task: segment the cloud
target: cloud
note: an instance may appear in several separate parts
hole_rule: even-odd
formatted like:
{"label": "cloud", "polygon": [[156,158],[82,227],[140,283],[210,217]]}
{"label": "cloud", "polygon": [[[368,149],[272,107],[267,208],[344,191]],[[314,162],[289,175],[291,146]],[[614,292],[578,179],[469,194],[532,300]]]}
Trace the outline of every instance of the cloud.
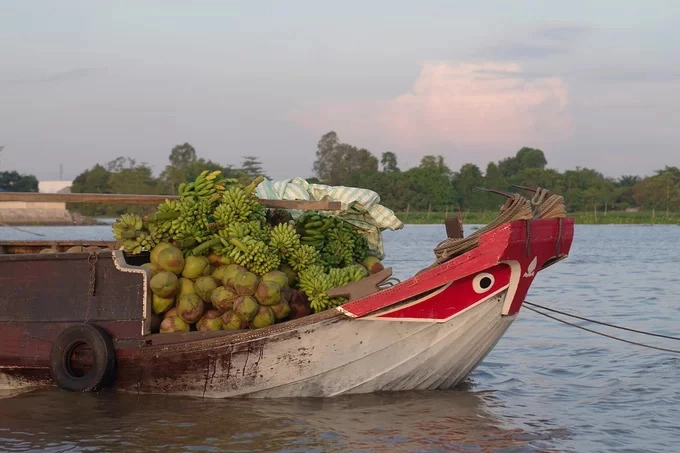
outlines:
{"label": "cloud", "polygon": [[570,135],[571,121],[568,109],[569,97],[566,83],[557,77],[527,77],[517,64],[492,62],[484,63],[463,63],[431,62],[423,65],[419,76],[409,91],[394,98],[372,102],[346,102],[304,109],[290,116],[295,122],[320,133],[335,129],[343,140],[363,140],[363,144],[412,153],[426,154],[429,148],[443,148],[483,154],[488,158],[503,157],[510,150],[524,146],[541,146],[558,142]]}
{"label": "cloud", "polygon": [[551,45],[543,45],[519,43],[508,43],[483,49],[481,54],[495,58],[511,60],[540,58],[544,58],[566,53],[567,49],[561,46]]}
{"label": "cloud", "polygon": [[92,74],[98,70],[98,68],[78,68],[70,70],[55,72],[41,76],[33,77],[24,77],[7,81],[8,83],[15,84],[37,84],[77,80],[84,78]]}
{"label": "cloud", "polygon": [[556,25],[554,26],[545,26],[525,33],[521,33],[515,32],[512,37],[504,36],[499,43],[482,48],[476,55],[486,58],[508,60],[539,59],[565,54],[569,52],[575,40],[590,31],[590,27],[579,25]]}
{"label": "cloud", "polygon": [[569,25],[567,26],[547,26],[535,31],[533,34],[533,38],[538,39],[542,39],[554,41],[570,41],[592,30],[591,27],[580,25]]}

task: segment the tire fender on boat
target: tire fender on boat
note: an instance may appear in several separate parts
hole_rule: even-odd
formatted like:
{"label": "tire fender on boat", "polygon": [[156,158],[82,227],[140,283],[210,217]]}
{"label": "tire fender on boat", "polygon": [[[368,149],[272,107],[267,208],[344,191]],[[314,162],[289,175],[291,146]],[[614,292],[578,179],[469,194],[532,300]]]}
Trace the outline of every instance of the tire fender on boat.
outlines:
{"label": "tire fender on boat", "polygon": [[[108,334],[99,327],[89,324],[79,324],[67,328],[60,333],[53,344],[50,356],[50,371],[53,379],[60,388],[67,390],[81,392],[87,392],[97,390],[107,385],[113,377],[115,366],[115,351],[112,340]],[[77,370],[73,365],[74,354],[78,356],[78,348],[84,346],[88,347],[90,351],[91,361],[87,370]]]}

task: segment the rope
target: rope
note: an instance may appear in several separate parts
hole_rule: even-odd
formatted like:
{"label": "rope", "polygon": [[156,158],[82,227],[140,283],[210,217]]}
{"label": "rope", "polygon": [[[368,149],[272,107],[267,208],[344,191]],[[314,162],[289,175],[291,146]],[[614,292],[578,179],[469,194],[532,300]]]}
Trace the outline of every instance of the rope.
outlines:
{"label": "rope", "polygon": [[481,189],[503,195],[508,198],[501,208],[499,216],[491,222],[465,238],[448,238],[440,242],[434,249],[436,259],[434,263],[420,272],[433,268],[455,257],[465,253],[477,247],[481,236],[486,233],[493,230],[506,223],[518,220],[523,220],[549,218],[563,218],[567,215],[563,197],[552,193],[546,189],[538,187],[534,189],[521,186],[517,186],[535,194],[530,201],[518,194],[512,194],[490,189]]}
{"label": "rope", "polygon": [[484,234],[497,228],[501,225],[507,223],[517,220],[527,220],[532,218],[533,214],[530,203],[527,199],[516,194],[512,194],[508,199],[501,209],[499,216],[494,220],[465,238],[448,238],[441,242],[435,247],[434,252],[437,259],[431,267],[436,266],[457,256],[475,248],[478,246],[480,237]]}
{"label": "rope", "polygon": [[680,350],[677,350],[659,347],[642,343],[624,339],[607,334],[591,329],[571,323],[543,312],[527,305],[526,309],[542,315],[546,317],[570,326],[593,333],[598,335],[630,344],[660,351],[673,353],[680,354]]}
{"label": "rope", "polygon": [[632,332],[645,335],[668,339],[680,341],[680,337],[677,337],[666,335],[643,331],[599,321],[575,315],[547,307],[534,303],[528,301],[524,301],[524,304],[527,305],[563,315],[585,321],[609,327],[613,328]]}

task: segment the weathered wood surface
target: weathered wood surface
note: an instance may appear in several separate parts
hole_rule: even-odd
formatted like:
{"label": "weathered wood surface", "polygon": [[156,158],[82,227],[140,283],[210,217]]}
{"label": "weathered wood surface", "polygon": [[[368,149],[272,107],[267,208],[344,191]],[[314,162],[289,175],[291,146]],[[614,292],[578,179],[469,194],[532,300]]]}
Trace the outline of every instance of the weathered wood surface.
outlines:
{"label": "weathered wood surface", "polygon": [[114,249],[116,245],[115,241],[106,241],[96,240],[92,241],[82,240],[44,240],[22,241],[6,241],[0,240],[0,254],[17,254],[38,253],[45,249],[49,249],[54,252],[65,252],[70,248],[76,246],[105,248]]}
{"label": "weathered wood surface", "polygon": [[[101,203],[112,204],[159,204],[168,199],[177,199],[179,196],[169,195],[112,194],[78,193],[49,193],[15,192],[0,192],[0,202],[59,202],[93,204]],[[279,200],[262,199],[261,203],[265,206],[273,208],[308,210],[337,210],[341,209],[341,203],[337,201]]]}

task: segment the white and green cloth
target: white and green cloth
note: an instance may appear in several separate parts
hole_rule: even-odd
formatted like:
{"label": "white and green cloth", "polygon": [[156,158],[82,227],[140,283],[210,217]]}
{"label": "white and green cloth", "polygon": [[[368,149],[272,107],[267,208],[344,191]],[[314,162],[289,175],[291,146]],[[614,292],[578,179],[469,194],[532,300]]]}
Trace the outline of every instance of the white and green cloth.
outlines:
{"label": "white and green cloth", "polygon": [[[336,216],[354,225],[367,240],[371,251],[380,259],[384,259],[384,252],[381,234],[384,229],[397,230],[403,228],[403,224],[396,216],[393,211],[379,204],[380,198],[376,192],[366,189],[341,186],[332,186],[308,183],[305,179],[298,177],[290,179],[275,181],[265,180],[257,186],[257,196],[262,199],[289,200],[336,201],[341,202],[341,209],[337,211],[328,211],[328,214]],[[293,212],[293,216],[297,217],[302,211]]]}

